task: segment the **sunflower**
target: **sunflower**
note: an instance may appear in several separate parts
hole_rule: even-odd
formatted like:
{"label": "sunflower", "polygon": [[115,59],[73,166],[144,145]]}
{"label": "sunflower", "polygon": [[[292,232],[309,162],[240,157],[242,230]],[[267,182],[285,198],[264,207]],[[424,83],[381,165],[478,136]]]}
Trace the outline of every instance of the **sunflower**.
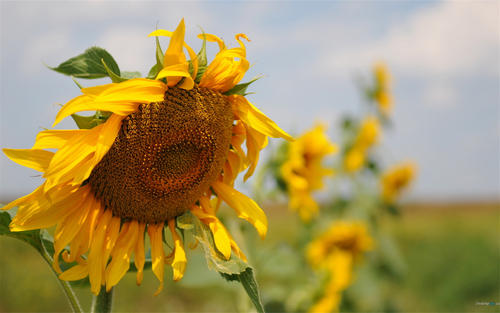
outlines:
{"label": "sunflower", "polygon": [[382,198],[385,202],[390,204],[395,202],[398,197],[403,191],[411,182],[414,179],[416,171],[416,165],[410,162],[406,162],[392,167],[383,174],[380,181],[382,192]]}
{"label": "sunflower", "polygon": [[384,63],[376,63],[373,69],[373,73],[375,82],[375,87],[373,96],[378,105],[380,112],[385,116],[389,116],[392,110],[393,106],[393,101],[392,96],[390,92],[391,76],[387,67]]}
{"label": "sunflower", "polygon": [[[176,228],[176,218],[189,210],[211,229],[217,250],[228,260],[233,256],[246,260],[244,255],[216,214],[222,200],[236,211],[237,216],[248,221],[254,226],[261,237],[265,236],[267,229],[266,215],[254,201],[232,187],[239,173],[247,169],[245,179],[252,175],[258,160],[260,150],[266,146],[269,137],[292,138],[240,94],[230,92],[242,79],[249,67],[243,40],[250,41],[244,33],[235,35],[240,47],[228,48],[222,39],[210,34],[200,34],[200,40],[218,43],[219,51],[210,64],[206,64],[206,58],[199,56],[184,42],[185,29],[182,19],[175,31],[157,30],[149,35],[170,37],[169,45],[163,56],[163,66],[154,79],[139,78],[82,89],[81,94],[64,105],[55,118],[54,126],[67,117],[81,111],[102,111],[106,121],[90,129],[66,130],[46,130],[39,133],[32,149],[4,149],[5,154],[13,161],[43,173],[45,181],[33,192],[6,205],[3,210],[19,207],[10,227],[13,232],[54,227],[54,267],[62,280],[76,280],[89,277],[92,292],[97,295],[104,285],[108,291],[117,284],[129,269],[132,256],[137,270],[137,285],[142,282],[145,259],[145,233],[150,237],[152,271],[160,282],[156,295],[163,289],[164,263],[170,264],[173,270],[173,280],[177,281],[183,277],[187,262],[183,241]],[[165,228],[170,231],[173,244],[170,254],[166,255],[163,242]],[[77,264],[64,271],[60,268],[60,256],[65,262]],[[187,61],[184,48],[190,57]]]}
{"label": "sunflower", "polygon": [[350,285],[353,279],[353,270],[354,266],[361,258],[365,252],[373,249],[373,240],[368,233],[365,223],[353,221],[355,222],[340,221],[332,224],[327,231],[314,240],[308,245],[306,253],[309,264],[315,269],[327,271],[329,278],[322,297],[311,307],[310,312],[326,312],[337,311],[340,304],[342,292]]}
{"label": "sunflower", "polygon": [[367,152],[369,148],[370,148],[378,142],[380,135],[380,124],[377,118],[373,116],[368,116],[362,121],[356,137],[352,146],[347,151],[345,155],[344,162],[344,168],[349,172],[355,172],[361,169],[365,162]]}
{"label": "sunflower", "polygon": [[289,204],[290,208],[298,212],[302,220],[307,222],[318,213],[318,205],[312,196],[312,192],[324,188],[323,177],[333,174],[333,170],[323,167],[322,163],[325,156],[335,153],[338,147],[332,143],[325,134],[326,127],[319,125],[300,136],[296,141],[289,144],[288,151],[288,158],[281,167],[281,175],[286,183],[290,199]]}

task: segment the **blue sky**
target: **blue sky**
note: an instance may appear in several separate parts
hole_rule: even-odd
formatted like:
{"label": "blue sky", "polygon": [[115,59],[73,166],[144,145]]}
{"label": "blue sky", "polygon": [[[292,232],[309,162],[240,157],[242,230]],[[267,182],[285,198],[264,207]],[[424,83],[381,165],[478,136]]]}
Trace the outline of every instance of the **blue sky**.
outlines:
{"label": "blue sky", "polygon": [[[378,151],[387,164],[413,158],[419,165],[419,177],[407,198],[414,199],[446,199],[499,198],[499,117],[500,40],[499,27],[500,4],[495,1],[457,2],[422,1],[256,2],[69,2],[0,2],[1,9],[1,104],[0,147],[27,148],[31,146],[38,131],[51,125],[60,103],[64,103],[79,94],[72,80],[47,69],[43,64],[56,65],[93,45],[101,46],[111,52],[123,70],[138,70],[145,74],[154,61],[154,41],[146,35],[157,27],[173,30],[181,18],[185,17],[187,28],[186,41],[197,50],[201,43],[195,38],[200,26],[207,32],[219,35],[232,45],[234,34],[244,32],[253,40],[247,45],[249,61],[253,64],[246,78],[262,74],[264,78],[254,84],[251,101],[289,132],[296,134],[310,127],[317,121],[328,122],[330,136],[335,139],[338,119],[346,112],[358,112],[361,100],[353,79],[356,75],[367,74],[374,61],[384,60],[393,71],[395,104],[393,129],[384,134],[383,144]],[[31,191],[42,181],[36,172],[17,165],[0,155],[0,198],[19,196]],[[72,122],[61,123],[61,128],[73,128]],[[83,81],[87,84],[97,84],[103,81]]]}

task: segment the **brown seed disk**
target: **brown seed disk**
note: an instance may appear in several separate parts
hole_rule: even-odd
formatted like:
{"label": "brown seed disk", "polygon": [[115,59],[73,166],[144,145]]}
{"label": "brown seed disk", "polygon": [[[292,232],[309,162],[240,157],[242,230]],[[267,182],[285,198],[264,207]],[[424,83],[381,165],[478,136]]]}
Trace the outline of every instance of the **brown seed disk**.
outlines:
{"label": "brown seed disk", "polygon": [[178,88],[167,89],[164,101],[140,105],[137,111],[124,118],[118,135],[109,151],[93,170],[88,180],[93,192],[114,215],[126,220],[135,220],[148,223],[160,223],[180,215],[190,208],[219,176],[226,160],[231,141],[233,117],[231,105],[226,96],[209,89],[196,87],[188,91]]}

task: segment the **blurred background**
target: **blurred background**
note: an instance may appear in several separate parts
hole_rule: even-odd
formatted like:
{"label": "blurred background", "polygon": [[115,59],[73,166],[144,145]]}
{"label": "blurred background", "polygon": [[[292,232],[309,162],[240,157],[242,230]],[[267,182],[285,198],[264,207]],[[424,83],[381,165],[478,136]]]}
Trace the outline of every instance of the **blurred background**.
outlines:
{"label": "blurred background", "polygon": [[[418,312],[498,311],[498,307],[478,306],[478,302],[500,301],[500,205],[499,129],[500,107],[500,4],[496,1],[458,1],[254,2],[98,2],[2,1],[1,5],[0,148],[30,148],[38,131],[51,126],[59,106],[79,94],[78,89],[69,78],[49,70],[45,65],[54,66],[94,45],[105,48],[114,56],[122,70],[147,72],[154,62],[154,40],[146,35],[157,28],[173,30],[183,16],[186,21],[186,41],[197,51],[202,43],[195,37],[201,30],[221,36],[230,46],[235,46],[234,33],[245,33],[252,41],[247,44],[247,54],[252,66],[244,80],[260,75],[265,76],[249,88],[256,93],[248,98],[287,132],[298,135],[317,121],[329,124],[329,135],[335,142],[341,115],[356,114],[362,101],[357,78],[368,75],[374,62],[384,61],[392,72],[394,105],[391,130],[384,133],[382,144],[376,153],[388,164],[411,158],[419,165],[418,177],[403,199],[402,218],[385,222],[384,227],[395,237],[406,263],[405,280],[387,287],[399,310]],[[179,284],[170,282],[160,296],[152,297],[156,284],[151,275],[145,275],[144,286],[136,288],[132,274],[117,287],[116,312],[129,311],[233,311],[240,308],[241,287],[224,281],[214,272],[208,272],[199,251],[193,251],[185,277]],[[65,311],[69,309],[55,280],[35,251],[14,239],[0,237],[0,312]],[[43,181],[36,172],[12,163],[2,154],[0,158],[0,202],[5,203],[30,192]],[[265,242],[256,242],[257,247],[278,240],[291,232],[288,221],[293,218],[285,203],[276,202],[262,206],[270,218],[269,235]],[[266,295],[266,277],[259,277],[259,264],[254,264],[265,301]],[[56,128],[75,128],[69,118]],[[106,80],[81,81],[85,86],[101,84]],[[247,194],[252,193],[251,181],[241,186]],[[90,293],[82,287],[81,294],[90,300]]]}

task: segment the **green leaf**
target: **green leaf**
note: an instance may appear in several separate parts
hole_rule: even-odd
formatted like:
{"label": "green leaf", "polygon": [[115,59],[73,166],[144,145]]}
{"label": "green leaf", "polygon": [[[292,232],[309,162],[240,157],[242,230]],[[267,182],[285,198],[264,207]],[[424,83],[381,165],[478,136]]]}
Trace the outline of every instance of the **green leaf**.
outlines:
{"label": "green leaf", "polygon": [[230,259],[226,260],[222,254],[217,249],[210,229],[189,211],[177,218],[177,227],[186,230],[191,230],[194,236],[202,247],[205,253],[205,257],[209,268],[216,270],[228,281],[237,281],[241,283],[256,308],[258,312],[264,313],[263,305],[261,301],[257,284],[251,267],[233,254]]}
{"label": "green leaf", "polygon": [[238,274],[230,274],[220,273],[224,278],[229,281],[237,281],[241,283],[252,302],[259,313],[264,313],[265,311],[261,300],[259,291],[257,283],[254,276],[253,271],[251,267],[247,267],[246,270]]}
{"label": "green leaf", "polygon": [[119,76],[120,76],[120,70],[114,58],[104,49],[97,47],[91,47],[85,51],[85,52],[62,63],[57,67],[48,67],[51,69],[60,73],[78,78],[93,79],[107,77],[109,73],[103,65],[103,60],[112,72]]}
{"label": "green leaf", "polygon": [[256,77],[250,81],[249,82],[235,85],[233,88],[223,94],[228,95],[240,95],[245,96],[251,93],[246,93],[246,91],[249,85],[261,78],[263,77],[261,76],[257,76],[259,77]]}
{"label": "green leaf", "polygon": [[11,220],[10,216],[8,212],[0,212],[0,235],[5,235],[9,233],[10,233],[9,225],[11,221]]}

